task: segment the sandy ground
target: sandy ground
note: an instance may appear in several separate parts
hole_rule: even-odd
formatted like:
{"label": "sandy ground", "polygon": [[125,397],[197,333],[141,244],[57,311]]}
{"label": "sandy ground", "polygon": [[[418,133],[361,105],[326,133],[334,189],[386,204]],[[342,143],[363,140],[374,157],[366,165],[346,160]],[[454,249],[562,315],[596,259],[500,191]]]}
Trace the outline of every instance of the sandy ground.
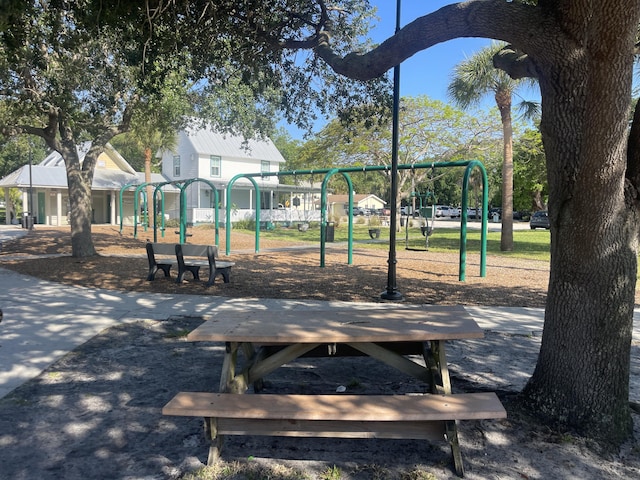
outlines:
{"label": "sandy ground", "polygon": [[[216,390],[223,356],[222,345],[186,342],[185,335],[204,320],[190,317],[173,317],[161,320],[142,320],[105,330],[0,401],[0,480],[44,479],[175,479],[202,468],[208,451],[200,419],[161,416],[161,408],[176,392],[200,386],[202,390]],[[477,391],[497,391],[509,414],[506,420],[460,422],[460,437],[467,479],[603,479],[640,478],[640,416],[634,413],[635,437],[615,453],[599,453],[593,444],[569,431],[553,431],[519,408],[518,394],[535,366],[541,338],[533,335],[511,335],[487,331],[484,339],[452,342],[447,346],[454,392]],[[219,469],[209,469],[210,478],[259,479],[456,479],[447,443],[429,444],[422,441],[379,440],[296,439],[271,437],[228,437]],[[334,393],[339,385],[346,386],[348,394],[425,392],[425,386],[368,358],[328,359],[302,359],[268,376],[267,392]],[[631,400],[640,401],[640,344],[632,347]],[[483,287],[477,284],[468,294]],[[441,278],[448,279],[452,274],[444,273]]]}

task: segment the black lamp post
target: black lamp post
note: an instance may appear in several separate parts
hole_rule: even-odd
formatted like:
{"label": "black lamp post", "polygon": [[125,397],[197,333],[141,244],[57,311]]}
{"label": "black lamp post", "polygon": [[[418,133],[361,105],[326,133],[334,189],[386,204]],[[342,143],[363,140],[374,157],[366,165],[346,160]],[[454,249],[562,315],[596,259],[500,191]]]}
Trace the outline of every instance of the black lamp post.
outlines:
{"label": "black lamp post", "polygon": [[33,229],[33,210],[34,206],[33,197],[33,191],[32,168],[33,159],[32,146],[30,141],[29,144],[29,180],[30,184],[29,189],[29,207],[27,217],[25,220],[26,221],[26,225],[29,229]]}
{"label": "black lamp post", "polygon": [[[392,131],[391,176],[391,200],[390,231],[388,267],[388,278],[386,290],[381,295],[382,299],[395,301],[402,300],[403,296],[398,290],[396,282],[396,238],[397,200],[398,187],[397,183],[398,167],[398,139],[399,135],[398,130],[399,105],[400,99],[399,91],[400,81],[400,65],[394,66],[393,90]],[[401,0],[397,0],[396,23],[395,34],[400,30],[400,20]]]}

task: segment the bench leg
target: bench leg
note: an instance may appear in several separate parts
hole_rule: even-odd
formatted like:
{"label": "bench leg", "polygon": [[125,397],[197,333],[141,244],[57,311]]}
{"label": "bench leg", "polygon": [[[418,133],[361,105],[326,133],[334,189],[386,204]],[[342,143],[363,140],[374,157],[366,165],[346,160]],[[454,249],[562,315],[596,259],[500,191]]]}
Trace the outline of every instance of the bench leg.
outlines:
{"label": "bench leg", "polygon": [[156,273],[158,269],[155,265],[151,267],[150,266],[147,278],[147,281],[153,281],[155,277],[155,273]]}
{"label": "bench leg", "polygon": [[176,282],[181,284],[184,279],[184,276],[187,271],[191,272],[193,276],[194,280],[200,280],[199,273],[200,266],[186,266],[184,270],[179,271],[178,276]]}
{"label": "bench leg", "polygon": [[215,277],[220,274],[223,278],[223,282],[225,283],[229,283],[230,281],[230,268],[226,267],[224,268],[216,268],[214,271],[210,272],[209,280],[208,281],[207,286],[209,286],[213,285],[215,281]]}
{"label": "bench leg", "polygon": [[158,267],[163,270],[165,278],[166,277],[170,277],[170,274],[171,264],[158,264]]}
{"label": "bench leg", "polygon": [[147,278],[148,281],[153,281],[158,270],[162,270],[165,277],[170,277],[170,271],[172,264],[155,263],[157,264],[150,266]]}

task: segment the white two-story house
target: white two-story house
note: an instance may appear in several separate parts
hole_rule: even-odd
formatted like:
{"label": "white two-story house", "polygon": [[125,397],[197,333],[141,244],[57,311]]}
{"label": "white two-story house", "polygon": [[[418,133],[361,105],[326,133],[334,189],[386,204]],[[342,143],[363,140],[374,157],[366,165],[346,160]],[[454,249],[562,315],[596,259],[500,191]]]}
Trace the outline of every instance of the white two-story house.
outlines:
{"label": "white two-story house", "polygon": [[[280,221],[309,219],[319,215],[315,208],[313,188],[280,184],[278,175],[267,175],[280,171],[285,159],[270,139],[245,139],[241,136],[219,133],[211,129],[192,128],[179,132],[176,151],[165,150],[162,154],[162,174],[172,181],[190,183],[185,190],[187,222],[192,224],[213,222],[215,198],[211,185],[217,190],[220,221],[225,222],[225,209],[229,204],[232,214],[232,221],[255,218],[258,192],[249,179],[236,176],[244,174],[266,174],[253,176],[259,190],[262,220]],[[167,212],[173,218],[179,217],[179,212]],[[235,178],[230,193],[227,193],[227,186]]]}

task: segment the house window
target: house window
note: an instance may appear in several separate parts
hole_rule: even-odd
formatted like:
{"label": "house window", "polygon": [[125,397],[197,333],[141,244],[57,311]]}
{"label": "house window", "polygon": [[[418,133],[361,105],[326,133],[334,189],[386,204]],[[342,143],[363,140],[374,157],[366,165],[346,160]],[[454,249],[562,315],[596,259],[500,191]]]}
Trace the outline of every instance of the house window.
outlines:
{"label": "house window", "polygon": [[173,167],[174,177],[179,177],[180,175],[180,157],[181,156],[177,155],[173,157]]}
{"label": "house window", "polygon": [[269,173],[270,171],[270,162],[268,161],[262,160],[261,163],[261,173]]}
{"label": "house window", "polygon": [[218,178],[221,177],[221,157],[219,156],[211,155],[210,158],[210,176]]}

